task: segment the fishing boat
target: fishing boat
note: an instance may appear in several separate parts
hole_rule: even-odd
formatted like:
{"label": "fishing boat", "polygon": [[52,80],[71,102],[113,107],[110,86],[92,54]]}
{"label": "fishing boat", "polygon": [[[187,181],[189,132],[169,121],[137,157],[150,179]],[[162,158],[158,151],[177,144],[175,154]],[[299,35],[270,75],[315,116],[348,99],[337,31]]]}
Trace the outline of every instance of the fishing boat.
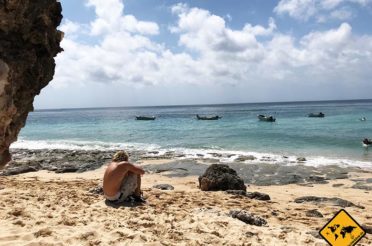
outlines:
{"label": "fishing boat", "polygon": [[201,116],[197,114],[196,116],[198,120],[217,120],[221,118],[223,117],[217,115],[211,116]]}
{"label": "fishing boat", "polygon": [[275,120],[277,119],[272,116],[259,115],[257,116],[260,121],[273,122],[277,121]]}
{"label": "fishing boat", "polygon": [[362,142],[363,147],[369,148],[367,147],[372,146],[372,140],[370,139],[365,138]]}
{"label": "fishing boat", "polygon": [[136,120],[146,120],[144,121],[149,120],[154,120],[157,118],[154,116],[136,116]]}
{"label": "fishing boat", "polygon": [[366,121],[366,117],[362,117],[358,120],[362,121]]}
{"label": "fishing boat", "polygon": [[325,114],[321,112],[317,113],[312,113],[308,114],[308,117],[312,117],[323,118],[325,117]]}

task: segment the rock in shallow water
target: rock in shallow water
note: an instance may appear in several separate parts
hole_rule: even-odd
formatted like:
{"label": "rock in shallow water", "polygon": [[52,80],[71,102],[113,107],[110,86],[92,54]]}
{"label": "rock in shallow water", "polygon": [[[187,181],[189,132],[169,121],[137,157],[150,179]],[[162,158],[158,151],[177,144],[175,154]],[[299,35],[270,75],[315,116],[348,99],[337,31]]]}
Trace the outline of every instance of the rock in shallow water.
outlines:
{"label": "rock in shallow water", "polygon": [[251,160],[249,161],[253,160],[258,159],[252,155],[247,155],[249,156],[239,156],[239,157],[235,159],[235,161],[240,162],[244,162],[248,160]]}
{"label": "rock in shallow water", "polygon": [[199,186],[201,190],[206,191],[214,191],[237,190],[242,190],[246,191],[246,187],[243,180],[237,175],[236,171],[232,169],[228,166],[223,164],[211,164],[202,176],[199,176]]}
{"label": "rock in shallow water", "polygon": [[267,221],[261,217],[255,216],[251,214],[246,211],[242,210],[240,211],[236,210],[232,210],[229,212],[229,216],[233,217],[231,218],[236,218],[242,221],[247,224],[258,226],[263,226],[267,224]]}

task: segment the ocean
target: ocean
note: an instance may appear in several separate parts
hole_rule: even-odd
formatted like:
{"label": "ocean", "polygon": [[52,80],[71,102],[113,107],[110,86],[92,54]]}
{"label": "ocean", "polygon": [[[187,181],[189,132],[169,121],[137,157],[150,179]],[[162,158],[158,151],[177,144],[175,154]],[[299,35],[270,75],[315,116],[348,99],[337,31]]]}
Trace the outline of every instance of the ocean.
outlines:
{"label": "ocean", "polygon": [[[40,110],[30,113],[26,125],[21,131],[18,141],[12,144],[11,148],[42,149],[72,149],[99,150],[118,149],[154,151],[161,153],[168,151],[174,151],[187,157],[203,156],[207,158],[212,157],[211,153],[225,154],[221,161],[226,162],[234,161],[229,153],[237,154],[254,155],[258,161],[289,165],[295,162],[298,157],[303,157],[307,159],[304,165],[349,165],[372,168],[372,146],[369,150],[361,146],[362,138],[372,138],[372,100],[347,101],[296,102],[274,103],[259,103],[216,105],[137,107],[74,109]],[[206,121],[196,120],[196,114],[205,115],[220,115],[222,119],[215,121]],[[260,122],[257,118],[257,114],[270,114],[277,118],[276,122]],[[157,117],[155,121],[135,121],[135,115],[152,115]],[[310,118],[306,116],[312,112],[325,112],[326,118]],[[360,121],[360,117],[366,117],[367,121]]]}

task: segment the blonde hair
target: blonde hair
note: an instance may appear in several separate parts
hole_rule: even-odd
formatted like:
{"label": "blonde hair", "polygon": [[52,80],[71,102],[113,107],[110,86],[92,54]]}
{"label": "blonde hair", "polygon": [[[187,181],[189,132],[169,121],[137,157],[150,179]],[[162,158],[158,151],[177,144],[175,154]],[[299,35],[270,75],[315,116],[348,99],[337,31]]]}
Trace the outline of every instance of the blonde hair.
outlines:
{"label": "blonde hair", "polygon": [[119,152],[115,153],[112,159],[113,163],[114,162],[128,161],[129,156],[128,155],[125,151],[121,150],[122,151],[117,151]]}

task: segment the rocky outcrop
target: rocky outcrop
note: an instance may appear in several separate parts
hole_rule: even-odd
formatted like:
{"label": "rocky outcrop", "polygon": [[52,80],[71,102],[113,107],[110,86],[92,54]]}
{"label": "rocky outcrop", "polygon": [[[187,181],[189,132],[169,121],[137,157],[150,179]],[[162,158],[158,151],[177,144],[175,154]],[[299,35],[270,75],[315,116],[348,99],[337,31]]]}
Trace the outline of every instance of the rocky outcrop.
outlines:
{"label": "rocky outcrop", "polygon": [[61,4],[55,0],[0,0],[0,168],[4,166],[10,159],[9,148],[10,144],[16,140],[20,130],[24,125],[29,112],[33,110],[33,104],[34,98],[53,78],[55,67],[54,57],[62,50],[59,44],[64,34],[56,29],[62,20],[61,10],[62,12]]}
{"label": "rocky outcrop", "polygon": [[[0,176],[6,176],[15,175],[28,172],[43,170],[52,171],[58,173],[84,172],[87,171],[94,170],[109,162],[116,151],[100,151],[96,150],[92,151],[76,150],[71,151],[69,150],[13,150],[12,151],[13,160],[7,167],[0,171]],[[133,153],[134,157],[137,153]]]}
{"label": "rocky outcrop", "polygon": [[221,191],[232,190],[241,190],[246,191],[246,187],[243,180],[237,175],[236,171],[232,169],[228,166],[223,164],[213,164],[209,166],[203,175],[199,177],[199,186],[201,190],[206,191],[216,191],[223,190]]}
{"label": "rocky outcrop", "polygon": [[293,201],[296,203],[306,203],[308,202],[313,203],[318,205],[325,204],[330,204],[335,206],[346,207],[355,207],[359,208],[364,209],[364,206],[358,205],[355,204],[349,201],[339,198],[334,197],[330,198],[326,197],[308,196],[305,196],[297,198]]}

